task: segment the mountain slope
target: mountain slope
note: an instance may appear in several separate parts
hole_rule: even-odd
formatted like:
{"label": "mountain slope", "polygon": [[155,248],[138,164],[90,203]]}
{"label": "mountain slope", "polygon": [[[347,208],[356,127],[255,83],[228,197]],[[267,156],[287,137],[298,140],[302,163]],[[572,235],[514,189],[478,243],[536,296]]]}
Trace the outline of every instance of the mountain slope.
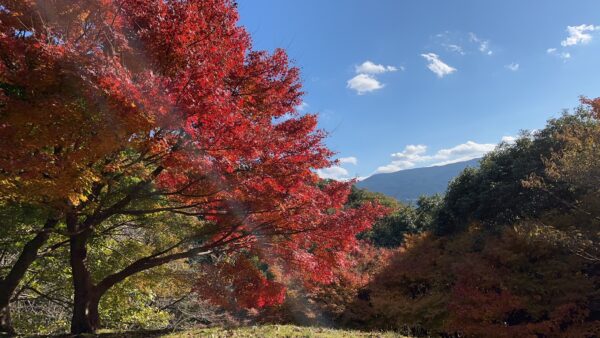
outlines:
{"label": "mountain slope", "polygon": [[467,167],[477,167],[480,159],[475,159],[467,161],[440,166],[409,169],[391,173],[377,174],[357,183],[356,186],[374,192],[382,193],[395,198],[403,202],[412,202],[422,195],[430,195],[445,192],[448,184],[453,178],[457,176]]}

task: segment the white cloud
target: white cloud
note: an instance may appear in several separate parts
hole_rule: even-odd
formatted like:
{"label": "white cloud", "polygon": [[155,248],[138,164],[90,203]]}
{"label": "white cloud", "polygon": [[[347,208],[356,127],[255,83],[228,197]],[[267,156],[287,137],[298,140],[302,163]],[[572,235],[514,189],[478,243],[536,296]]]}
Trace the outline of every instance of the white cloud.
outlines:
{"label": "white cloud", "polygon": [[401,152],[395,153],[391,155],[393,158],[401,160],[415,160],[420,158],[427,150],[427,146],[423,145],[409,145],[405,147],[405,149]]}
{"label": "white cloud", "polygon": [[371,75],[365,74],[359,74],[347,81],[347,87],[356,91],[359,95],[363,95],[363,94],[381,89],[385,86]]}
{"label": "white cloud", "polygon": [[331,167],[317,170],[317,174],[320,178],[324,179],[343,180],[347,180],[349,177],[349,173],[346,169],[339,166],[333,166]]}
{"label": "white cloud", "polygon": [[348,170],[342,166],[346,164],[358,165],[358,159],[352,155],[348,157],[343,157],[338,159],[338,164],[327,168],[319,169],[316,171],[318,176],[323,179],[331,179],[341,181],[349,180],[351,178]]}
{"label": "white cloud", "polygon": [[489,40],[485,40],[478,37],[473,33],[469,33],[469,40],[472,42],[476,43],[480,46],[478,47],[479,51],[487,55],[493,55],[493,51],[489,48],[490,42]]}
{"label": "white cloud", "polygon": [[444,47],[446,47],[446,49],[452,52],[455,52],[461,55],[465,55],[466,53],[463,48],[459,45],[455,44],[443,44]]}
{"label": "white cloud", "polygon": [[350,164],[357,165],[358,163],[358,159],[355,157],[352,156],[348,157],[343,157],[338,159],[338,160],[340,164]]}
{"label": "white cloud", "polygon": [[360,95],[380,89],[382,89],[385,85],[380,82],[374,75],[390,72],[395,72],[399,70],[404,71],[404,67],[387,66],[380,64],[376,64],[368,60],[359,65],[355,66],[355,70],[358,75],[347,81],[347,87],[356,91]]}
{"label": "white cloud", "polygon": [[494,53],[490,50],[489,49],[489,42],[486,41],[481,44],[479,50],[483,53],[488,54],[486,55],[491,55]]}
{"label": "white cloud", "polygon": [[304,102],[300,103],[297,107],[296,105],[296,110],[300,112],[305,111],[309,106],[309,104],[303,101]]}
{"label": "white cloud", "polygon": [[548,54],[553,55],[565,61],[571,58],[571,54],[568,52],[564,52],[564,51],[559,53],[556,48],[550,48],[546,50]]}
{"label": "white cloud", "polygon": [[392,160],[388,165],[378,167],[375,173],[388,173],[420,166],[436,166],[465,161],[481,157],[496,147],[496,144],[481,144],[471,141],[449,148],[442,149],[431,155],[427,155],[427,146],[423,145],[407,145],[403,151],[391,155]]}
{"label": "white cloud", "polygon": [[411,162],[407,161],[393,161],[389,164],[384,166],[377,167],[376,173],[389,173],[396,172],[402,170],[409,169],[415,166],[415,164]]}
{"label": "white cloud", "polygon": [[[355,67],[356,73],[359,74],[379,74],[389,72],[394,72],[398,70],[398,68],[394,66],[385,66],[380,64],[376,64],[368,60],[366,61],[360,65]],[[402,69],[403,71],[402,67],[399,69]]]}
{"label": "white cloud", "polygon": [[446,50],[452,52],[457,53],[460,55],[464,55],[476,53],[479,53],[490,56],[494,54],[494,53],[491,47],[491,40],[487,39],[482,39],[472,32],[466,33],[458,31],[445,31],[434,36],[434,40],[436,40],[436,44],[438,44]]}
{"label": "white cloud", "polygon": [[436,74],[437,76],[441,78],[454,72],[458,70],[448,65],[441,60],[437,54],[431,53],[426,54],[421,54],[422,58],[423,57],[429,62],[427,66],[429,70]]}
{"label": "white cloud", "polygon": [[592,35],[588,32],[594,32],[592,31],[600,30],[600,26],[588,25],[583,24],[578,26],[567,26],[567,31],[570,35],[564,40],[560,42],[563,47],[571,46],[579,44],[588,44],[592,39]]}
{"label": "white cloud", "polygon": [[495,148],[496,144],[481,144],[471,141],[467,142],[451,148],[439,150],[433,157],[433,159],[438,162],[432,164],[433,166],[469,160],[470,159],[477,158],[482,156]]}
{"label": "white cloud", "polygon": [[505,68],[511,71],[518,71],[520,66],[518,63],[510,63],[512,64],[505,65]]}
{"label": "white cloud", "polygon": [[501,140],[503,142],[508,144],[512,144],[515,143],[517,138],[513,136],[503,136]]}
{"label": "white cloud", "polygon": [[425,161],[430,157],[424,155],[427,150],[427,146],[423,145],[407,145],[403,151],[391,154],[392,162],[387,165],[377,168],[377,172],[382,173],[387,173],[412,168],[418,163]]}

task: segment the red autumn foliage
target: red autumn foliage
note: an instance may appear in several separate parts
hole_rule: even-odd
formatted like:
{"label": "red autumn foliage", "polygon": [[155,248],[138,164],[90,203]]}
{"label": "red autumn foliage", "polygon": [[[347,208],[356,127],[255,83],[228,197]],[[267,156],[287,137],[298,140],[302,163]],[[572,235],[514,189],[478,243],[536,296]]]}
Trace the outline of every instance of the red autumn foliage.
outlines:
{"label": "red autumn foliage", "polygon": [[357,298],[354,304],[348,307],[345,317],[348,324],[373,329],[397,329],[411,334],[456,335],[471,337],[596,337],[600,331],[600,324],[591,312],[598,300],[596,286],[598,281],[585,260],[538,237],[526,227],[519,227],[507,229],[501,234],[483,234],[477,229],[453,237],[437,238],[427,234],[409,239],[405,248],[394,257],[389,265],[364,289],[368,291],[368,297]]}
{"label": "red autumn foliage", "polygon": [[316,284],[307,290],[308,295],[313,302],[320,315],[331,321],[339,321],[342,315],[355,299],[365,297],[364,289],[373,279],[376,275],[388,266],[390,259],[394,252],[392,249],[380,248],[374,246],[366,242],[361,242],[359,247],[348,254],[346,258],[347,264],[336,269],[335,272],[335,278],[331,283],[325,284]]}
{"label": "red autumn foliage", "polygon": [[[334,278],[325,282],[312,280],[308,281],[297,274],[283,276],[282,280],[286,285],[286,300],[278,306],[267,308],[260,312],[260,321],[266,323],[291,323],[305,325],[332,325],[339,322],[342,315],[357,297],[361,297],[362,288],[369,284],[377,273],[386,267],[393,251],[385,248],[378,248],[362,240],[356,248],[346,254],[343,264],[338,266],[332,271]],[[276,273],[282,274],[280,270],[274,269]]]}
{"label": "red autumn foliage", "polygon": [[273,280],[269,280],[259,268],[251,261],[244,257],[238,257],[233,263],[224,261],[214,264],[207,265],[203,268],[202,275],[197,284],[195,290],[198,294],[215,304],[230,310],[235,310],[239,308],[253,309],[258,309],[268,306],[279,305],[285,300],[285,287],[281,284]]}
{"label": "red autumn foliage", "polygon": [[[141,109],[145,89],[133,81],[132,75],[117,60],[100,50],[106,36],[97,30],[104,27],[89,27],[88,35],[96,36],[96,44],[85,38],[76,29],[82,27],[84,13],[92,13],[106,20],[111,20],[110,7],[90,1],[75,3],[71,1],[40,2],[26,1],[4,1],[0,16],[0,51],[2,59],[0,63],[0,108],[2,112],[0,126],[0,165],[2,178],[7,180],[0,187],[4,199],[58,204],[89,186],[95,177],[89,174],[93,164],[128,145],[136,145],[130,140],[131,134],[149,132],[152,109]],[[53,14],[55,22],[45,21],[38,12]],[[68,35],[78,42],[67,40]]]}
{"label": "red autumn foliage", "polygon": [[585,97],[581,97],[580,100],[581,104],[588,106],[592,109],[591,110],[595,116],[595,118],[600,119],[600,97],[592,99]]}
{"label": "red autumn foliage", "polygon": [[[302,97],[299,70],[291,66],[284,51],[253,51],[247,31],[237,25],[238,15],[233,0],[192,0],[188,1],[138,0],[20,1],[5,1],[0,12],[0,90],[0,191],[5,200],[34,202],[50,210],[51,216],[65,222],[69,235],[75,296],[72,332],[91,332],[99,326],[97,304],[107,290],[130,275],[172,261],[208,252],[233,253],[248,250],[258,253],[261,259],[309,281],[332,282],[334,269],[343,267],[346,252],[356,247],[356,235],[386,211],[371,202],[358,209],[343,208],[352,182],[321,184],[314,170],[332,165],[332,152],[323,145],[324,132],[317,129],[317,115],[299,115],[295,109]],[[103,277],[93,284],[85,260],[90,237],[109,217],[150,215],[158,213],[172,213],[211,223],[202,231],[200,244],[188,237]],[[253,285],[263,291],[252,301],[240,289],[239,300],[246,305],[268,304],[278,297],[260,295],[272,286],[250,270],[238,272],[255,278]],[[247,277],[231,281],[248,282]]]}

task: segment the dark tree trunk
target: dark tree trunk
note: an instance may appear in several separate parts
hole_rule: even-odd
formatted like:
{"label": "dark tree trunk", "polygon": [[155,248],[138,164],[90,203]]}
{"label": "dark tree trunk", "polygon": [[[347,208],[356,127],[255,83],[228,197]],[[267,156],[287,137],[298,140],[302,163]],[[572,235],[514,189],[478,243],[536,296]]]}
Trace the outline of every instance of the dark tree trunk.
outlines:
{"label": "dark tree trunk", "polygon": [[11,335],[15,334],[15,332],[12,326],[10,314],[10,309],[9,305],[3,306],[5,307],[0,308],[0,336],[7,335]]}
{"label": "dark tree trunk", "polygon": [[[69,243],[70,247],[70,262],[72,273],[74,292],[73,314],[71,324],[71,334],[94,333],[98,327],[99,323],[97,311],[90,311],[94,304],[95,295],[90,273],[86,264],[87,256],[87,242],[91,234],[91,228],[80,229],[76,215],[70,213],[67,217],[67,227],[71,234]],[[97,310],[97,303],[95,307]]]}
{"label": "dark tree trunk", "polygon": [[71,325],[71,333],[75,334],[94,333],[100,327],[99,306],[100,295],[96,294],[93,287],[86,291],[86,295],[75,296],[76,300],[74,304],[73,315]]}
{"label": "dark tree trunk", "polygon": [[13,333],[10,317],[10,301],[16,289],[29,268],[38,256],[39,249],[46,243],[50,235],[50,231],[59,221],[55,219],[48,219],[43,228],[35,237],[25,244],[22,251],[17,260],[5,278],[0,281],[0,333]]}
{"label": "dark tree trunk", "polygon": [[100,327],[99,306],[100,299],[102,295],[94,294],[90,299],[90,300],[88,304],[88,315],[91,325],[94,329],[98,329]]}

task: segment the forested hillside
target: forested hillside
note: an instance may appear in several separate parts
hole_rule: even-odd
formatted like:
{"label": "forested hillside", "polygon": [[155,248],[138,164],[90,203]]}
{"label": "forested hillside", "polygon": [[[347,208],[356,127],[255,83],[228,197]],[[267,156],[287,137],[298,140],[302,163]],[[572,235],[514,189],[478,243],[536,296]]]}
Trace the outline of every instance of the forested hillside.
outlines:
{"label": "forested hillside", "polygon": [[[391,256],[387,266],[371,279],[340,317],[343,322],[353,327],[405,330],[413,334],[461,334],[469,336],[520,337],[538,336],[549,337],[597,337],[600,333],[600,248],[599,244],[600,206],[599,144],[600,140],[600,100],[583,100],[584,105],[575,112],[549,121],[545,129],[521,136],[514,145],[503,145],[482,159],[480,167],[467,169],[449,185],[444,197],[436,201],[434,208],[402,209],[375,225],[374,230],[383,227],[386,235],[404,232],[402,247]],[[425,215],[430,215],[424,223],[416,217]],[[388,221],[395,216],[399,221]]]}

